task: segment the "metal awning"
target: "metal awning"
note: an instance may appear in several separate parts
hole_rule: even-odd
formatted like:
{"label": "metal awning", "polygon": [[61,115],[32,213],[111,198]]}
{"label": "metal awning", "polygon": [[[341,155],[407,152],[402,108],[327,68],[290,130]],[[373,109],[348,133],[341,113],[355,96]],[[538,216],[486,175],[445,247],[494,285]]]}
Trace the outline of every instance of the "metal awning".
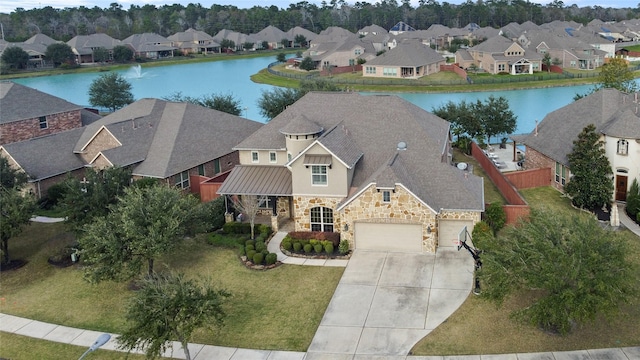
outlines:
{"label": "metal awning", "polygon": [[332,164],[332,156],[330,155],[319,155],[305,154],[304,159],[304,163],[302,163],[306,166],[311,165],[322,165],[331,166]]}
{"label": "metal awning", "polygon": [[233,169],[220,188],[217,193],[221,195],[249,195],[282,196],[292,196],[292,184],[291,173],[289,169],[283,166],[248,166],[238,165]]}

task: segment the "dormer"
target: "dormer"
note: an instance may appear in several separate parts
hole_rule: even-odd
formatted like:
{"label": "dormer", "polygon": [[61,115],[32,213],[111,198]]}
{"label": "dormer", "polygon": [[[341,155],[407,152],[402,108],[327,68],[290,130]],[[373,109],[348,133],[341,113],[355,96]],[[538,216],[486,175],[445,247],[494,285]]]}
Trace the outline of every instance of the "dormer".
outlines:
{"label": "dormer", "polygon": [[324,129],[320,126],[303,115],[299,115],[294,118],[284,127],[279,131],[286,137],[286,145],[288,160],[289,160],[297,155],[320,137]]}

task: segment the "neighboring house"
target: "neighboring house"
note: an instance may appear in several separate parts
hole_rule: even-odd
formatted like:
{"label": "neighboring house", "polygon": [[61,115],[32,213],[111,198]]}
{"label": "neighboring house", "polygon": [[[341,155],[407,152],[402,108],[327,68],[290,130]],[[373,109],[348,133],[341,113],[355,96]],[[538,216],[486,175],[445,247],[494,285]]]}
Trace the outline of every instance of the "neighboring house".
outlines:
{"label": "neighboring house", "polygon": [[45,56],[47,47],[51,44],[59,42],[43,34],[37,34],[23,42],[12,43],[3,41],[0,42],[0,56],[5,49],[11,46],[16,46],[21,48],[29,55],[28,68],[40,68],[48,66],[52,66],[52,64],[46,60]]}
{"label": "neighboring house", "polygon": [[502,36],[495,36],[471,48],[459,50],[461,52],[468,52],[469,55],[456,53],[456,60],[462,67],[467,68],[472,65],[461,61],[469,56],[474,59],[472,63],[479,69],[492,74],[507,73],[512,75],[525,74],[531,74],[535,71],[541,71],[541,66],[542,56],[534,51],[527,51],[516,41],[510,40]]}
{"label": "neighboring house", "polygon": [[94,63],[93,52],[96,48],[104,48],[109,51],[111,57],[112,56],[113,48],[119,45],[123,45],[121,41],[103,33],[95,33],[97,34],[85,35],[78,35],[67,42],[76,57],[76,61],[78,64],[87,63]]}
{"label": "neighboring house", "polygon": [[394,48],[365,63],[363,67],[362,73],[364,77],[406,78],[411,78],[415,79],[436,73],[440,71],[440,66],[446,64],[445,58],[433,49],[419,41],[414,40],[412,41],[405,41]]}
{"label": "neighboring house", "polygon": [[7,81],[0,81],[0,144],[4,144],[21,141],[82,127],[100,118],[100,116],[87,110],[80,106],[62,99],[16,83]]}
{"label": "neighboring house", "polygon": [[524,168],[551,168],[554,175],[550,185],[562,190],[571,177],[568,158],[573,148],[573,142],[587,125],[594,124],[605,144],[606,155],[612,167],[614,190],[614,200],[624,201],[633,179],[640,181],[640,105],[638,94],[626,94],[614,89],[603,89],[548,114],[532,133],[518,140],[526,146]]}
{"label": "neighboring house", "polygon": [[360,36],[365,36],[370,34],[373,35],[387,35],[388,31],[380,26],[375,24],[367,26],[357,31]]}
{"label": "neighboring house", "polygon": [[256,195],[266,214],[271,215],[274,228],[291,219],[297,231],[315,231],[338,232],[356,249],[395,250],[414,252],[434,252],[438,246],[452,246],[465,225],[470,232],[484,210],[483,182],[481,178],[455,167],[451,161],[450,123],[396,96],[365,96],[355,93],[331,92],[310,92],[235,147],[240,153],[240,165],[234,168],[217,193],[229,196]]}
{"label": "neighboring house", "polygon": [[329,69],[333,67],[339,67],[354,66],[358,65],[360,60],[365,62],[375,58],[377,51],[371,42],[354,34],[345,38],[340,38],[335,42],[330,42],[319,44],[313,46],[303,54],[303,57],[310,56],[318,69]]}
{"label": "neighboring house", "polygon": [[216,42],[221,44],[223,40],[233,41],[235,47],[232,51],[244,51],[244,43],[251,43],[255,47],[257,43],[256,39],[249,35],[248,35],[234,31],[223,29],[218,32],[213,38]]}
{"label": "neighboring house", "polygon": [[183,32],[179,32],[169,36],[167,39],[171,41],[173,46],[175,46],[182,54],[203,53],[201,54],[217,53],[221,52],[220,44],[214,41],[213,37],[204,32],[190,28]]}
{"label": "neighboring house", "polygon": [[97,169],[113,166],[130,167],[134,178],[159,178],[166,184],[184,189],[191,188],[191,178],[211,177],[229,170],[238,163],[238,151],[231,150],[233,146],[258,129],[262,124],[236,116],[188,103],[171,102],[154,99],[141,99],[87,126],[21,142],[3,145],[0,149],[0,154],[9,157],[13,165],[22,169],[28,174],[32,190],[39,197],[46,196],[46,191],[51,185],[64,179],[67,173],[80,177],[84,167],[91,167]]}
{"label": "neighboring house", "polygon": [[[315,39],[318,34],[311,31],[298,26],[290,29],[286,34],[288,39],[292,39],[293,43],[293,47],[307,47],[311,41]],[[303,35],[307,43],[301,44],[295,43],[295,38],[299,35]]]}
{"label": "neighboring house", "polygon": [[543,56],[548,53],[552,60],[558,61],[558,65],[563,68],[567,68],[585,70],[594,70],[604,64],[604,60],[607,53],[568,35],[559,35],[544,31],[540,31],[530,36],[527,40],[527,46],[534,49]]}
{"label": "neighboring house", "polygon": [[144,33],[142,34],[135,34],[128,37],[122,41],[122,44],[130,47],[134,52],[134,56],[137,57],[147,59],[160,59],[173,57],[174,52],[177,48],[173,46],[171,40],[154,33]]}
{"label": "neighboring house", "polygon": [[[281,49],[285,47],[290,47],[294,39],[289,37],[285,32],[274,26],[270,25],[255,34],[251,34],[251,37],[256,40],[255,48],[262,48],[262,43],[266,41],[268,44],[268,49]],[[286,40],[286,45],[283,45],[283,40]]]}
{"label": "neighboring house", "polygon": [[388,31],[392,34],[397,35],[406,32],[415,31],[416,29],[409,25],[401,21],[397,23]]}

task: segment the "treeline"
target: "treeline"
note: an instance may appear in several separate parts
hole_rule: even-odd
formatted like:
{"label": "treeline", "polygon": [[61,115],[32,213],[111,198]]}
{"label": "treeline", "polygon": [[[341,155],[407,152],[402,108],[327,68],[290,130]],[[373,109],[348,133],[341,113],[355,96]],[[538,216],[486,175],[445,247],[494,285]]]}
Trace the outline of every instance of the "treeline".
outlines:
{"label": "treeline", "polygon": [[57,9],[50,6],[28,10],[20,8],[9,14],[0,14],[0,21],[3,25],[5,40],[13,42],[23,41],[40,32],[58,40],[67,41],[75,36],[96,33],[105,33],[117,39],[123,39],[135,33],[153,32],[166,36],[192,28],[214,35],[224,28],[247,34],[256,33],[272,24],[284,31],[300,26],[317,33],[331,26],[338,26],[354,32],[373,23],[388,30],[400,20],[418,29],[427,29],[435,23],[454,28],[463,27],[470,23],[498,28],[513,22],[521,23],[530,21],[539,25],[557,20],[572,21],[585,24],[596,18],[605,21],[620,21],[639,17],[640,8],[614,8],[565,6],[563,1],[555,0],[545,6],[525,0],[468,0],[460,5],[432,0],[420,0],[418,7],[412,7],[409,0],[385,0],[372,4],[364,2],[349,4],[343,0],[322,1],[321,7],[303,0],[284,9],[273,6],[256,6],[245,10],[231,5],[216,5],[206,8],[197,3],[165,5],[159,7],[149,4],[142,6],[132,5],[127,10],[114,1],[109,8],[84,7]]}

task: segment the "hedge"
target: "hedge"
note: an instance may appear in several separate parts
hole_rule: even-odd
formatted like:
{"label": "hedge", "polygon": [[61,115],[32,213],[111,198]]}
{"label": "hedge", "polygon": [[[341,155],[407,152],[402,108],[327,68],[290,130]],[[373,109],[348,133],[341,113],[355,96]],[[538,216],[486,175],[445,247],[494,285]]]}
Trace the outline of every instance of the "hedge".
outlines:
{"label": "hedge", "polygon": [[335,247],[339,246],[340,240],[340,233],[336,232],[331,232],[309,231],[296,231],[288,233],[288,237],[292,239],[299,240],[317,240],[322,241],[324,240],[331,241],[334,246]]}

